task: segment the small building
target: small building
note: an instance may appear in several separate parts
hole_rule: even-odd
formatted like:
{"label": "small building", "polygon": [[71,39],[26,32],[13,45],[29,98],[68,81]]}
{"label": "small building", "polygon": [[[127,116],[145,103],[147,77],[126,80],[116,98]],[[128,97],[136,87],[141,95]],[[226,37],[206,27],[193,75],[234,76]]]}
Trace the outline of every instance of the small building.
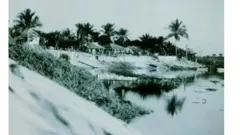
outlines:
{"label": "small building", "polygon": [[130,48],[129,47],[125,47],[123,50],[124,55],[125,54],[129,54],[133,55],[134,53],[134,51]]}
{"label": "small building", "polygon": [[94,54],[103,54],[105,49],[104,47],[95,42],[90,42],[92,43],[87,43],[85,47],[86,47],[86,51],[89,53]]}
{"label": "small building", "polygon": [[120,54],[123,53],[124,47],[121,46],[113,43],[109,44],[108,44],[103,47],[105,47],[104,54],[112,55],[116,54]]}
{"label": "small building", "polygon": [[40,37],[37,32],[32,29],[28,29],[27,31],[26,29],[27,39],[27,43],[30,45],[39,45]]}
{"label": "small building", "polygon": [[140,48],[136,46],[128,46],[127,48],[131,49],[133,53],[133,55],[140,55],[145,51]]}

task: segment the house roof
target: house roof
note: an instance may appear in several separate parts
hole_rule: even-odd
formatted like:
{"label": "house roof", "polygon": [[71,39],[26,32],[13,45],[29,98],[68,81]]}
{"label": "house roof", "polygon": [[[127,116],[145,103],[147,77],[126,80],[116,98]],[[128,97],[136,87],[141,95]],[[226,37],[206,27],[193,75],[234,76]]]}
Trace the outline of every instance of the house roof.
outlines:
{"label": "house roof", "polygon": [[97,43],[93,42],[92,43],[88,43],[86,46],[87,48],[94,49],[103,49],[105,48]]}
{"label": "house roof", "polygon": [[136,46],[131,46],[127,47],[134,51],[141,52],[139,51],[144,51],[142,49]]}
{"label": "house roof", "polygon": [[133,53],[134,52],[131,48],[127,47],[126,47],[122,50],[125,52],[129,52]]}
{"label": "house roof", "polygon": [[104,48],[108,49],[119,50],[123,50],[125,48],[121,46],[113,43],[110,44],[104,46],[106,47]]}
{"label": "house roof", "polygon": [[39,37],[38,33],[32,29],[26,29],[28,30],[24,30],[22,34],[27,36],[30,37]]}

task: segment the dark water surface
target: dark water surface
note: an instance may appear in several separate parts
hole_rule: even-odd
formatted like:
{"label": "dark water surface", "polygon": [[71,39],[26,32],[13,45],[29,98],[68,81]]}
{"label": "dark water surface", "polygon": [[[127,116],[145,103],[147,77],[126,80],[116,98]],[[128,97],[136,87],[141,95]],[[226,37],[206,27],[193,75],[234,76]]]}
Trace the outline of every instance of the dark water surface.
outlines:
{"label": "dark water surface", "polygon": [[[129,85],[135,85],[128,81],[119,83],[111,84],[108,88],[116,91],[116,87],[118,88],[124,86],[122,90],[117,92],[123,98],[146,108],[153,110],[154,112],[149,115],[144,116],[136,119],[129,124],[146,135],[224,135],[224,81],[222,76],[214,75],[205,75],[203,76],[199,76],[189,80],[174,89],[160,90],[158,86],[150,84],[149,86],[142,85],[138,85],[130,88],[132,90],[127,90]],[[136,88],[140,90],[138,92]]]}

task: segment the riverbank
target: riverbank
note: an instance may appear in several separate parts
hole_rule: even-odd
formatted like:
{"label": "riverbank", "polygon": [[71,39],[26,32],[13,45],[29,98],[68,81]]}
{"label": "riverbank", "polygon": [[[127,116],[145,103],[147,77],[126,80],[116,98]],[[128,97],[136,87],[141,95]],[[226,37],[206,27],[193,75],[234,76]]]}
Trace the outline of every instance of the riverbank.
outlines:
{"label": "riverbank", "polygon": [[[34,49],[30,49],[25,46],[19,45],[9,46],[9,57],[17,62],[21,65],[26,67],[31,70],[36,72],[50,79],[80,96],[81,97],[91,102],[93,102],[99,107],[111,115],[124,121],[128,123],[134,118],[150,113],[150,111],[120,99],[115,95],[109,93],[106,89],[101,80],[99,80],[90,73],[86,68],[82,68],[77,66],[75,66],[61,58],[60,59],[55,57],[46,51],[42,49],[38,46]],[[36,50],[41,50],[40,52]]]}
{"label": "riverbank", "polygon": [[[88,69],[94,76],[99,77],[99,79],[103,79],[126,80],[132,80],[136,79],[136,76],[150,76],[150,77],[154,76],[160,78],[167,77],[165,73],[168,73],[172,71],[178,72],[185,71],[189,71],[193,72],[197,70],[198,68],[203,67],[203,66],[195,62],[189,61],[183,58],[179,60],[174,56],[160,56],[156,57],[150,56],[136,56],[128,55],[110,56],[106,56],[102,55],[97,57],[94,55],[82,52],[65,51],[59,50],[46,50],[55,56],[58,57],[62,54],[67,54],[70,58],[70,62],[74,65]],[[127,74],[123,73],[121,74],[117,74],[114,72],[109,72],[108,68],[110,68],[114,65],[120,65],[121,67],[121,64],[125,64],[132,68],[126,68],[126,70],[131,70],[132,74]],[[125,72],[127,71],[122,71]]]}
{"label": "riverbank", "polygon": [[[156,58],[147,56],[139,57],[133,57],[139,61],[133,59],[127,60],[121,60],[117,61],[117,59],[109,60],[104,61],[97,59],[92,55],[84,53],[79,53],[75,56],[72,56],[68,52],[62,53],[57,51],[57,54],[45,50],[38,46],[35,48],[30,49],[26,46],[15,45],[9,47],[9,57],[17,62],[21,65],[26,67],[31,70],[36,72],[52,80],[62,86],[75,93],[81,97],[89,101],[95,103],[99,107],[111,115],[122,120],[127,123],[130,123],[132,119],[151,113],[151,110],[145,109],[130,102],[124,100],[116,94],[113,94],[107,90],[105,84],[104,86],[103,80],[106,80],[106,76],[108,76],[107,78],[122,80],[142,80],[149,81],[156,80],[156,88],[169,90],[178,86],[184,79],[181,73],[179,75],[168,77],[170,76],[166,74],[169,68],[160,62],[156,60]],[[59,58],[60,55],[67,53],[71,56],[68,62],[66,59]],[[181,72],[192,73],[187,71],[178,71]],[[193,74],[189,74],[187,75],[193,76]],[[138,88],[130,88],[136,90]],[[195,75],[194,71],[191,72]],[[100,75],[107,74],[104,76]],[[74,59],[77,57],[79,59]],[[146,87],[145,85],[142,87]]]}
{"label": "riverbank", "polygon": [[113,117],[98,107],[96,106],[94,102],[90,102],[69,91],[72,91],[65,88],[47,78],[40,75],[24,67],[18,65],[10,59],[9,62],[10,67],[9,78],[9,113],[11,117],[9,117],[10,124],[9,127],[10,134],[31,135],[37,135],[37,133],[44,134],[71,135],[75,134],[78,135],[89,135],[93,134],[104,135],[141,135],[141,133],[134,129],[120,120]]}

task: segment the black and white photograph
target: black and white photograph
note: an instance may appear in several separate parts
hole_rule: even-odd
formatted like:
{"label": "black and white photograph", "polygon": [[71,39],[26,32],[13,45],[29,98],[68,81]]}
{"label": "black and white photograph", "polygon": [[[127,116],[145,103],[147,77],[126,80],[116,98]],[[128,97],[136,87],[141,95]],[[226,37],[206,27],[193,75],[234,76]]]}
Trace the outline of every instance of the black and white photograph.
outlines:
{"label": "black and white photograph", "polygon": [[8,65],[9,135],[224,135],[224,116],[225,112],[224,97],[225,91],[224,70],[224,0],[9,0],[8,13]]}

